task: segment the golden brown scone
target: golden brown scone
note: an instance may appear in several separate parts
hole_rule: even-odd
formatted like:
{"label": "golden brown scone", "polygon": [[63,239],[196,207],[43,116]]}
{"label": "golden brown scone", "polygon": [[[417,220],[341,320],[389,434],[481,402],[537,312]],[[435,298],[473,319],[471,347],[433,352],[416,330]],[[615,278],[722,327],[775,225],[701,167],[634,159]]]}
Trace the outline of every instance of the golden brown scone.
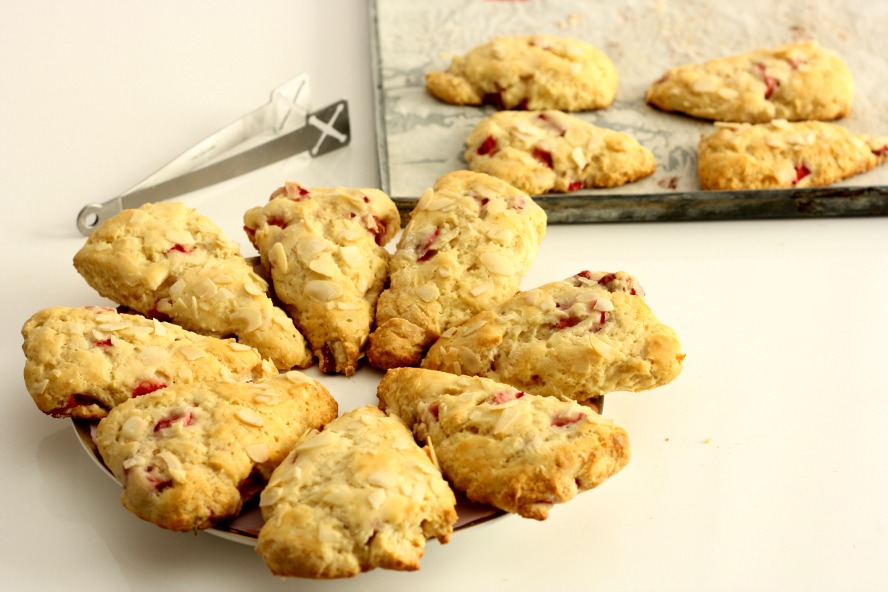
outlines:
{"label": "golden brown scone", "polygon": [[255,384],[205,383],[172,386],[128,401],[116,407],[98,424],[96,442],[104,462],[123,486],[122,500],[125,507],[139,517],[167,529],[182,531],[207,528],[240,512],[243,503],[258,493],[273,471],[307,430],[319,428],[338,416],[338,404],[321,384],[295,370]]}
{"label": "golden brown scone", "polygon": [[510,386],[480,377],[459,376],[417,368],[400,368],[387,371],[378,388],[380,407],[404,420],[413,430],[419,440],[432,442],[444,476],[471,500],[492,505],[524,517],[544,520],[553,504],[568,502],[579,492],[595,487],[620,470],[629,460],[629,444],[626,432],[590,409],[570,400],[526,394]]}
{"label": "golden brown scone", "polygon": [[833,51],[820,47],[816,42],[806,41],[714,59],[702,64],[685,65],[671,69],[647,90],[646,102],[665,111],[676,111],[700,118],[718,121],[759,123],[779,119],[794,121],[809,120],[834,120],[845,116],[850,112],[854,91],[853,77],[845,62]]}
{"label": "golden brown scone", "polygon": [[260,380],[278,374],[270,360],[264,360],[255,349],[231,340],[223,340],[186,331],[178,326],[102,307],[53,307],[38,312],[28,319],[22,330],[26,360],[24,376],[28,390],[40,410],[55,417],[104,418],[113,407],[130,399],[173,384],[226,381],[233,382]]}
{"label": "golden brown scone", "polygon": [[443,543],[447,542],[457,517],[454,494],[429,456],[416,444],[410,432],[399,419],[387,416],[373,406],[364,406],[347,413],[328,424],[323,430],[302,440],[274,473],[260,500],[265,524],[260,532],[256,549],[275,575],[315,578],[335,578],[350,577],[375,568],[417,570],[427,539],[435,537]]}
{"label": "golden brown scone", "polygon": [[276,294],[309,342],[323,372],[351,375],[355,372],[373,323],[377,299],[385,284],[389,256],[384,247],[400,230],[400,217],[396,206],[387,195],[377,189],[306,188],[296,183],[288,183],[272,194],[270,201],[264,206],[251,209],[245,215],[245,230],[260,254],[263,267],[269,272]]}
{"label": "golden brown scone", "polygon": [[876,137],[860,134],[853,134],[838,125],[820,122],[799,122],[791,123],[781,120],[765,124],[720,125],[718,130],[702,138],[698,148],[698,171],[701,189],[708,190],[762,189],[825,186],[872,169],[888,160],[888,137]]}
{"label": "golden brown scone", "polygon": [[566,279],[524,292],[497,307],[481,312],[468,321],[445,332],[429,350],[421,367],[458,374],[484,376],[537,395],[563,397],[585,402],[615,391],[642,391],[666,384],[680,373],[683,357],[675,331],[657,320],[643,299],[643,290],[634,278],[622,272],[610,273],[585,271]]}
{"label": "golden brown scone", "polygon": [[641,145],[630,135],[593,125],[577,117],[555,110],[538,112],[514,111],[500,111],[482,120],[466,139],[465,158],[471,170],[495,176],[532,195],[573,191],[584,188],[603,188],[623,185],[650,175],[656,170],[656,161],[651,151]]}
{"label": "golden brown scone", "polygon": [[508,299],[517,292],[521,278],[530,266],[545,232],[546,213],[525,193],[494,177],[469,171],[455,171],[440,178],[417,202],[389,265],[389,285],[379,297],[376,315],[377,328],[371,335],[366,349],[370,364],[382,369],[419,364],[425,351],[444,330]]}
{"label": "golden brown scone", "polygon": [[454,57],[447,71],[428,72],[425,77],[426,88],[430,94],[445,102],[458,105],[492,104],[501,109],[513,109],[577,111],[599,109],[609,106],[615,98],[619,77],[613,62],[601,51],[589,43],[575,39],[540,34],[527,36],[500,36],[471,50],[466,55]]}
{"label": "golden brown scone", "polygon": [[255,347],[263,356],[271,359],[279,369],[309,366],[313,360],[303,337],[283,310],[275,306],[267,293],[268,283],[257,275],[241,255],[238,245],[228,239],[213,222],[181,203],[161,202],[123,211],[109,219],[91,233],[86,243],[74,257],[74,265],[87,282],[103,296],[144,315],[170,321],[194,332],[219,337],[236,336],[239,342]]}

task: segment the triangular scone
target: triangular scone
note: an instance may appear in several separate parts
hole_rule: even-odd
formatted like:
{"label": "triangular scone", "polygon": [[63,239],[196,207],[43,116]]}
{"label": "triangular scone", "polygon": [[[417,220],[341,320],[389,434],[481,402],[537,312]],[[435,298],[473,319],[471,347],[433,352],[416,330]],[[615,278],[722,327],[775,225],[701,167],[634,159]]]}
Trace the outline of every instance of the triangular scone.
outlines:
{"label": "triangular scone", "polygon": [[182,531],[208,528],[239,513],[244,502],[257,495],[274,470],[307,430],[317,429],[336,418],[339,410],[336,401],[320,383],[297,371],[291,371],[258,383],[199,383],[171,386],[128,401],[115,407],[97,426],[96,442],[103,460],[123,487],[122,500],[125,507],[139,517],[167,529]]}
{"label": "triangular scone", "polygon": [[462,105],[492,104],[501,109],[514,109],[579,111],[606,108],[615,98],[619,77],[613,62],[601,51],[589,43],[576,39],[540,34],[528,36],[500,36],[474,48],[465,55],[454,57],[447,71],[427,72],[424,82],[429,93],[447,103]]}
{"label": "triangular scone", "polygon": [[582,403],[614,391],[642,391],[666,384],[680,373],[683,357],[675,331],[657,320],[643,299],[643,292],[636,280],[627,274],[584,271],[572,277],[524,292],[497,307],[480,313],[463,324],[447,331],[429,350],[421,367],[459,374],[485,376],[534,394],[570,398]]}
{"label": "triangular scone", "polygon": [[389,265],[389,287],[380,295],[376,315],[377,329],[371,334],[367,349],[368,361],[378,368],[418,365],[428,347],[448,327],[461,323],[480,311],[488,309],[510,298],[517,292],[521,278],[530,266],[545,232],[546,214],[527,194],[492,176],[468,171],[455,171],[440,178],[417,202]]}
{"label": "triangular scone", "polygon": [[168,320],[194,332],[214,336],[236,336],[239,342],[255,347],[263,356],[271,359],[279,369],[309,366],[312,360],[304,339],[285,312],[274,305],[267,292],[268,283],[256,274],[240,253],[239,246],[227,238],[213,222],[180,202],[159,202],[123,211],[109,219],[91,233],[86,243],[74,257],[74,265],[87,282],[103,296],[146,316]]}
{"label": "triangular scone", "polygon": [[708,190],[760,189],[825,186],[872,169],[888,160],[888,137],[877,137],[851,133],[838,125],[820,122],[789,122],[777,120],[771,123],[757,124],[719,125],[720,129],[701,139],[698,149],[698,171],[701,189]]}
{"label": "triangular scone", "polygon": [[630,457],[628,437],[625,431],[589,408],[570,400],[526,394],[512,387],[485,378],[462,376],[415,368],[401,368],[388,371],[377,388],[381,408],[399,417],[412,427],[418,439],[433,444],[441,470],[456,489],[464,491],[469,499],[529,518],[544,520],[553,505],[569,501],[579,492],[596,487],[625,466]]}
{"label": "triangular scone", "polygon": [[245,215],[245,231],[260,253],[262,263],[272,280],[276,294],[309,342],[323,372],[350,375],[355,372],[373,322],[377,299],[385,284],[389,255],[383,247],[400,230],[400,217],[394,202],[384,193],[376,189],[305,188],[295,183],[288,183],[274,192],[266,206],[250,209]]}
{"label": "triangular scone", "polygon": [[852,74],[843,60],[834,52],[821,47],[814,41],[789,44],[711,60],[702,64],[684,65],[670,70],[646,91],[646,102],[663,110],[680,112],[699,118],[720,121],[759,123],[779,119],[794,121],[809,120],[831,120],[843,117],[850,112],[854,91]]}
{"label": "triangular scone", "polygon": [[28,319],[22,330],[26,360],[24,372],[25,383],[38,408],[51,416],[102,419],[114,407],[132,398],[175,384],[224,381],[234,382],[260,380],[278,374],[270,360],[264,360],[255,349],[231,340],[223,340],[193,333],[175,325],[102,307],[55,307],[40,311]]}
{"label": "triangular scone", "polygon": [[259,501],[265,522],[258,536],[257,551],[275,575],[316,578],[348,578],[376,568],[403,570],[417,570],[427,539],[434,537],[443,543],[447,542],[457,519],[454,494],[429,456],[416,444],[410,431],[399,419],[387,416],[374,406],[364,406],[349,412],[326,425],[323,431],[302,440],[273,474]]}
{"label": "triangular scone", "polygon": [[554,192],[574,191],[585,187],[594,188],[614,187],[635,181],[651,174],[656,170],[656,161],[652,153],[628,134],[593,125],[579,118],[560,111],[549,110],[541,112],[513,111],[500,111],[482,120],[466,139],[467,150],[464,155],[470,169],[495,176],[532,195]]}

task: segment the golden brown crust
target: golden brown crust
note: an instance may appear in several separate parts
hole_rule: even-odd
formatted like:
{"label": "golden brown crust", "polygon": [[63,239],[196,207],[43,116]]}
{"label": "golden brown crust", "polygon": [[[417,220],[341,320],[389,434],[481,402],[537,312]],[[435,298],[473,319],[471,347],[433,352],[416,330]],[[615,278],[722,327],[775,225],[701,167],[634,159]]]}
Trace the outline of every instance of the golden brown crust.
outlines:
{"label": "golden brown crust", "polygon": [[75,267],[88,283],[103,296],[146,316],[164,318],[194,332],[219,337],[237,336],[238,340],[259,350],[262,355],[271,359],[279,369],[309,366],[312,360],[304,339],[285,312],[273,304],[267,293],[268,285],[241,256],[239,248],[210,220],[179,202],[160,202],[122,211],[96,228],[74,258]]}
{"label": "golden brown crust", "polygon": [[622,272],[610,273],[585,271],[570,278],[521,293],[492,310],[485,311],[442,335],[429,350],[421,367],[458,374],[484,376],[534,394],[568,398],[581,402],[597,398],[614,391],[640,391],[667,384],[680,373],[683,356],[675,331],[657,320],[643,298],[643,291],[634,278]]}
{"label": "golden brown crust", "polygon": [[304,438],[274,473],[261,497],[261,507],[266,521],[259,535],[257,550],[275,575],[316,578],[335,578],[350,577],[378,567],[401,570],[417,570],[423,553],[426,539],[434,537],[447,543],[457,517],[453,492],[427,454],[414,441],[411,433],[398,418],[388,417],[374,406],[356,408],[328,424],[323,431]]}
{"label": "golden brown crust", "polygon": [[584,41],[550,35],[533,35],[529,36],[500,36],[471,50],[466,55],[454,57],[447,71],[427,73],[425,79],[427,91],[442,101],[459,105],[476,105],[490,103],[504,109],[558,109],[566,111],[578,111],[604,108],[611,104],[615,97],[618,83],[618,73],[610,59],[597,48]]}
{"label": "golden brown crust", "polygon": [[482,120],[466,139],[465,158],[471,170],[495,176],[534,196],[551,192],[566,192],[586,188],[606,188],[630,183],[652,174],[656,169],[656,161],[652,153],[628,134],[596,126],[574,116],[554,110],[540,112],[500,111]]}
{"label": "golden brown crust", "polygon": [[376,189],[322,188],[305,188],[296,183],[288,183],[273,194],[267,205],[249,210],[245,215],[245,228],[273,282],[276,294],[308,340],[323,372],[352,375],[356,370],[373,322],[377,299],[385,283],[389,256],[384,247],[400,229],[400,217],[396,206],[386,194]]}
{"label": "golden brown crust", "polygon": [[423,194],[413,211],[389,265],[389,287],[380,295],[376,314],[377,330],[371,335],[367,350],[368,360],[377,367],[388,368],[390,364],[417,363],[430,342],[450,326],[460,323],[479,311],[489,308],[509,298],[517,292],[521,278],[530,266],[545,232],[546,214],[527,194],[494,177],[469,171],[455,171],[438,179],[434,187]]}
{"label": "golden brown crust", "polygon": [[224,381],[234,382],[260,380],[278,374],[270,360],[264,360],[255,349],[232,341],[198,335],[174,325],[102,307],[55,307],[40,311],[28,319],[22,330],[26,360],[24,372],[26,387],[40,410],[53,416],[101,419],[115,406],[141,394],[175,384]]}
{"label": "golden brown crust", "polygon": [[710,60],[702,64],[690,64],[671,69],[646,91],[647,103],[666,111],[676,111],[700,118],[718,121],[759,123],[779,119],[794,121],[811,120],[834,120],[845,116],[850,112],[854,91],[853,77],[846,64],[836,53],[821,47],[814,41],[788,44]]}
{"label": "golden brown crust", "polygon": [[321,384],[294,370],[255,384],[206,383],[172,386],[128,401],[114,408],[96,429],[96,444],[106,464],[123,486],[122,500],[125,507],[139,517],[171,530],[182,531],[207,528],[240,512],[243,503],[256,493],[306,430],[319,428],[337,416],[338,404]]}
{"label": "golden brown crust", "polygon": [[726,125],[701,139],[698,150],[698,169],[701,188],[707,190],[766,189],[825,186],[872,169],[888,160],[888,137],[876,137],[851,133],[838,125],[820,122],[789,122],[778,120],[767,124]]}
{"label": "golden brown crust", "polygon": [[569,501],[579,492],[595,487],[620,470],[629,461],[629,444],[626,432],[590,409],[572,401],[523,393],[510,386],[479,377],[459,376],[418,368],[400,368],[387,371],[377,390],[380,406],[388,413],[401,417],[413,430],[419,440],[433,443],[440,466],[447,479],[470,499],[530,518],[544,520],[553,505]]}

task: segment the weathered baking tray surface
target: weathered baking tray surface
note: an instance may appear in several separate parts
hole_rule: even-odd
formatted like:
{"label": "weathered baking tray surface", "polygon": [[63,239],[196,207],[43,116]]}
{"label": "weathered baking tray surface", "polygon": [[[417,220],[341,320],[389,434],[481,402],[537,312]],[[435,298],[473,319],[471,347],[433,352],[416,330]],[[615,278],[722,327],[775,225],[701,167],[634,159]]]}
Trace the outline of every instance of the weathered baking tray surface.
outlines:
{"label": "weathered baking tray surface", "polygon": [[670,67],[803,39],[813,39],[842,55],[855,76],[856,94],[851,116],[835,122],[856,133],[888,136],[888,40],[881,29],[888,20],[888,3],[791,1],[776,3],[766,0],[702,3],[633,0],[616,3],[587,0],[437,0],[433,3],[408,0],[376,0],[373,9],[381,185],[407,213],[419,195],[444,173],[465,168],[463,141],[479,120],[493,112],[490,107],[460,107],[443,104],[426,93],[422,82],[425,71],[446,68],[451,58],[499,34],[548,33],[585,39],[602,49],[615,63],[622,78],[615,103],[605,110],[577,114],[591,123],[630,133],[655,154],[659,169],[648,179],[618,188],[542,196],[536,199],[548,212],[550,223],[661,220],[687,220],[888,215],[888,165],[827,188],[766,191],[700,192],[696,169],[696,148],[701,134],[714,131],[711,123],[657,111],[644,104],[644,90]]}

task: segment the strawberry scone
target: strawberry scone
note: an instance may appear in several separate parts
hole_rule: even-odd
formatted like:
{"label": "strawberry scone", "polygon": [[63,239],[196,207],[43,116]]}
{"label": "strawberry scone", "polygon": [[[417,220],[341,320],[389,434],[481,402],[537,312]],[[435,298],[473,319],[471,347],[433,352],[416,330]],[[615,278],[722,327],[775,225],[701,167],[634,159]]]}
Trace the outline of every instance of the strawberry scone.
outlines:
{"label": "strawberry scone", "polygon": [[55,417],[72,417],[88,419],[103,419],[112,408],[128,400],[171,385],[199,382],[232,382],[257,381],[278,374],[270,360],[264,360],[255,349],[237,342],[199,335],[175,325],[137,315],[122,314],[111,308],[97,307],[54,307],[37,312],[22,326],[23,348],[26,358],[24,373],[26,387],[40,410]]}
{"label": "strawberry scone", "polygon": [[400,217],[394,202],[384,193],[376,189],[322,188],[306,188],[296,183],[288,183],[273,193],[267,205],[248,210],[244,217],[246,233],[260,254],[262,264],[271,278],[276,295],[309,342],[323,372],[350,375],[356,370],[373,323],[377,300],[386,280],[389,256],[384,247],[400,230]]}
{"label": "strawberry scone", "polygon": [[646,91],[646,101],[659,109],[683,113],[699,118],[718,121],[760,123],[778,119],[794,121],[838,119],[849,114],[853,100],[854,84],[851,72],[839,55],[810,40],[714,59],[701,64],[690,64],[671,69]]}
{"label": "strawberry scone", "polygon": [[458,374],[484,376],[533,394],[568,398],[580,402],[590,401],[613,391],[642,391],[666,384],[679,375],[683,358],[675,331],[657,320],[644,300],[642,288],[634,278],[624,272],[610,273],[584,271],[572,277],[523,292],[497,307],[481,312],[464,323],[445,332],[429,350],[421,367]]}
{"label": "strawberry scone", "polygon": [[512,109],[580,111],[606,108],[615,98],[619,77],[613,62],[598,48],[582,40],[548,35],[538,34],[527,36],[499,36],[471,50],[467,54],[455,57],[446,71],[428,72],[425,77],[426,90],[441,101],[458,105],[472,105],[491,104],[501,109]]}
{"label": "strawberry scone", "polygon": [[517,292],[521,278],[530,266],[545,232],[546,214],[527,194],[492,176],[468,171],[455,171],[440,178],[417,202],[389,265],[389,285],[379,297],[376,315],[377,329],[370,335],[366,356],[371,364],[382,369],[419,364],[426,350],[448,327],[460,324],[478,312],[488,309],[510,298]]}
{"label": "strawberry scone", "polygon": [[791,122],[776,120],[766,124],[720,124],[717,131],[701,138],[698,149],[698,171],[701,188],[707,190],[763,189],[825,186],[872,169],[888,161],[888,137],[878,137],[853,133],[835,124],[820,122]]}
{"label": "strawberry scone", "polygon": [[169,530],[182,531],[207,528],[240,512],[243,503],[259,493],[273,471],[307,430],[317,429],[337,417],[338,404],[321,384],[297,371],[290,371],[256,384],[204,383],[171,386],[117,405],[99,424],[96,431],[96,443],[104,462],[123,486],[122,501],[125,507],[139,517]]}
{"label": "strawberry scone", "polygon": [[275,575],[314,578],[344,578],[374,569],[417,570],[424,551],[426,540],[433,537],[446,544],[457,519],[454,494],[429,455],[432,449],[423,450],[415,442],[411,433],[398,418],[385,416],[377,407],[365,406],[349,412],[328,424],[320,433],[310,434],[298,444],[274,472],[259,501],[265,522],[260,532],[256,549]]}
{"label": "strawberry scone", "polygon": [[177,202],[161,202],[123,211],[109,219],[94,231],[74,258],[74,265],[87,282],[103,296],[144,315],[170,321],[194,332],[219,337],[236,336],[239,342],[255,347],[263,356],[271,359],[279,369],[309,366],[312,360],[304,339],[285,312],[274,305],[268,294],[268,283],[256,274],[240,253],[239,246],[227,238],[218,226],[189,207]]}
{"label": "strawberry scone", "polygon": [[465,158],[471,170],[495,176],[532,195],[538,195],[553,192],[567,192],[587,188],[608,188],[630,183],[652,174],[656,169],[656,161],[652,153],[628,134],[593,125],[577,117],[560,111],[549,110],[540,112],[514,111],[500,111],[480,121],[466,140]]}
{"label": "strawberry scone", "polygon": [[579,492],[596,487],[625,466],[630,457],[628,437],[625,431],[589,408],[570,400],[532,395],[486,378],[461,376],[417,368],[400,368],[387,371],[378,388],[379,405],[388,413],[398,416],[412,428],[419,441],[432,443],[443,473],[456,489],[464,491],[469,499],[537,520],[546,519],[553,505],[569,501]]}

